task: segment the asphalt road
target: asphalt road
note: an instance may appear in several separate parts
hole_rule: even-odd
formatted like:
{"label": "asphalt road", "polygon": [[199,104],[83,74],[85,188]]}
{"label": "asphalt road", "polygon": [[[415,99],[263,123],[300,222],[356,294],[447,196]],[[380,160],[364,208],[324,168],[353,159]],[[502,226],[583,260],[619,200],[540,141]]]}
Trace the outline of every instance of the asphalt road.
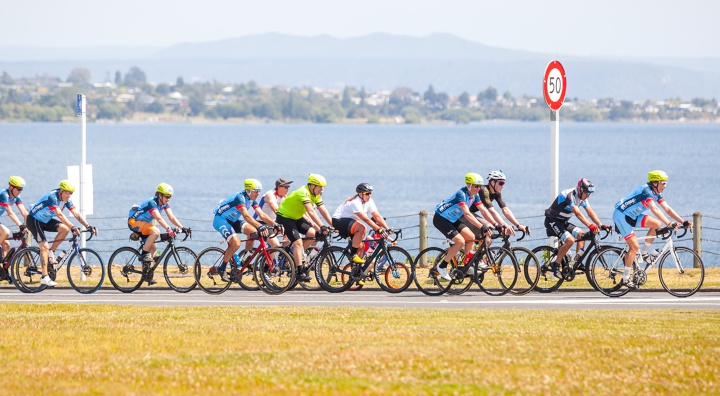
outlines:
{"label": "asphalt road", "polygon": [[128,295],[111,289],[104,289],[90,295],[82,295],[71,289],[47,289],[37,294],[24,294],[13,288],[2,287],[0,291],[0,303],[67,303],[166,306],[303,306],[401,308],[524,309],[712,309],[720,309],[720,291],[700,292],[688,298],[677,298],[660,291],[636,291],[619,298],[609,298],[592,291],[561,291],[548,294],[532,293],[522,296],[489,296],[476,289],[459,296],[445,295],[437,297],[430,297],[415,291],[409,291],[399,294],[390,294],[380,290],[363,290],[336,294],[295,290],[279,295],[267,295],[261,292],[249,292],[238,289],[231,289],[220,295],[209,295],[198,289],[183,295],[168,289],[141,289]]}

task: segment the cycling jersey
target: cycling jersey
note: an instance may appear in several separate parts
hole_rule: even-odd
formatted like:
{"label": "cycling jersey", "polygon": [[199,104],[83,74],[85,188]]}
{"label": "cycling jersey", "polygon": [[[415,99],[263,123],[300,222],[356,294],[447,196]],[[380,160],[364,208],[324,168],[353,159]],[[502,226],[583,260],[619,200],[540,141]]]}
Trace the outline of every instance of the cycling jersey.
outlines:
{"label": "cycling jersey", "polygon": [[154,219],[153,212],[157,210],[161,214],[170,207],[169,203],[163,205],[159,205],[157,195],[144,201],[139,205],[137,207],[133,206],[128,215],[128,220],[150,222]]}
{"label": "cycling jersey", "polygon": [[658,204],[664,202],[664,199],[661,194],[656,194],[648,183],[637,188],[624,198],[619,201],[615,206],[615,209],[631,219],[635,220],[649,208],[649,202],[656,200]]}
{"label": "cycling jersey", "polygon": [[462,206],[470,206],[474,205],[478,207],[482,205],[479,194],[476,194],[470,197],[467,187],[463,187],[454,194],[436,206],[435,213],[453,223],[455,222],[463,216]]}
{"label": "cycling jersey", "polygon": [[304,205],[308,203],[311,203],[318,207],[324,204],[320,195],[312,195],[309,190],[308,186],[304,185],[291,193],[282,201],[278,208],[277,214],[283,217],[293,220],[299,220],[307,211]]}
{"label": "cycling jersey", "polygon": [[[272,190],[265,193],[260,200],[258,204],[260,208],[271,220],[276,221],[276,213],[271,207],[268,203],[268,197],[274,196],[276,203],[278,207],[286,197],[281,197],[277,194],[277,190]],[[254,217],[255,219],[259,219],[259,215],[255,212]]]}
{"label": "cycling jersey", "polygon": [[9,188],[0,192],[0,215],[1,217],[12,204],[16,205],[23,203],[19,196],[14,198],[10,198]]}
{"label": "cycling jersey", "polygon": [[225,217],[228,221],[233,222],[240,220],[242,216],[240,210],[245,207],[251,207],[258,210],[258,203],[250,198],[245,190],[244,190],[232,195],[220,202],[218,206],[212,212],[217,216]]}
{"label": "cycling jersey", "polygon": [[61,189],[55,189],[46,194],[34,204],[30,207],[29,214],[42,223],[47,223],[56,216],[55,208],[60,208],[60,212],[65,209],[71,210],[75,209],[73,203],[68,199],[67,203],[61,201],[59,196]]}
{"label": "cycling jersey", "polygon": [[480,189],[479,193],[478,193],[480,197],[482,202],[487,209],[493,207],[492,202],[494,199],[498,204],[501,209],[507,207],[503,200],[500,192],[491,193],[489,188],[487,185],[483,185]]}
{"label": "cycling jersey", "polygon": [[581,208],[589,208],[590,205],[587,199],[578,201],[577,191],[576,188],[571,188],[562,191],[545,212],[545,216],[555,220],[569,221],[573,215],[572,208],[573,206],[577,206]]}
{"label": "cycling jersey", "polygon": [[360,220],[356,213],[364,213],[371,217],[372,213],[378,211],[372,198],[370,198],[367,203],[363,203],[360,197],[356,196],[355,198],[346,201],[336,209],[332,217],[335,219],[348,218],[358,221]]}

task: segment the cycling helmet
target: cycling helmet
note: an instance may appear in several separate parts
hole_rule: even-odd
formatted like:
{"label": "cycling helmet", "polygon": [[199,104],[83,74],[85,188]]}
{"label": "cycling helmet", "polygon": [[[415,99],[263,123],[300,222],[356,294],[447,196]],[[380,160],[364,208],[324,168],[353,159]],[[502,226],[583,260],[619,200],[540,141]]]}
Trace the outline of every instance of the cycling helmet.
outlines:
{"label": "cycling helmet", "polygon": [[19,188],[23,188],[27,185],[25,181],[22,177],[18,176],[11,176],[9,179],[9,185]]}
{"label": "cycling helmet", "polygon": [[308,184],[317,185],[315,186],[325,187],[327,183],[326,184],[326,180],[322,175],[310,173],[308,177]]}
{"label": "cycling helmet", "polygon": [[500,170],[496,170],[498,171],[491,171],[488,175],[487,180],[488,178],[488,182],[491,180],[505,180],[506,178],[505,174]]}
{"label": "cycling helmet", "polygon": [[59,188],[62,190],[67,191],[72,193],[75,192],[76,188],[70,181],[66,180],[62,180],[59,184]]}
{"label": "cycling helmet", "polygon": [[166,183],[160,183],[157,188],[157,192],[161,193],[162,194],[172,196],[174,192],[173,187]]}
{"label": "cycling helmet", "polygon": [[356,192],[359,193],[364,193],[371,192],[373,191],[373,187],[368,183],[360,183],[356,188]]}
{"label": "cycling helmet", "polygon": [[478,185],[485,184],[481,175],[477,173],[467,173],[465,176],[465,183],[468,184],[474,184]]}
{"label": "cycling helmet", "polygon": [[648,181],[650,182],[667,181],[668,177],[667,173],[661,170],[653,170],[648,173]]}
{"label": "cycling helmet", "polygon": [[262,190],[262,186],[260,181],[256,179],[246,179],[244,182],[244,189],[247,190]]}
{"label": "cycling helmet", "polygon": [[595,191],[594,186],[592,182],[586,178],[583,178],[579,180],[577,185],[580,190],[585,192],[589,195]]}

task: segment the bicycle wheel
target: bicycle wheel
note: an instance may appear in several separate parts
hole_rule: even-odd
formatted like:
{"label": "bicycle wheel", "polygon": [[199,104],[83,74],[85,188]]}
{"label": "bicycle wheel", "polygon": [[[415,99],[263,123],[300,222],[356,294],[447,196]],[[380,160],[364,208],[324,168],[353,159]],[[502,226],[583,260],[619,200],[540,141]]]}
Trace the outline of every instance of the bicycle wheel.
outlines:
{"label": "bicycle wheel", "polygon": [[625,266],[624,261],[625,253],[622,249],[615,247],[607,247],[597,255],[594,259],[589,270],[592,278],[591,282],[599,292],[610,297],[619,297],[628,293],[631,290],[622,285],[622,279]]}
{"label": "bicycle wheel", "polygon": [[[209,247],[200,252],[195,259],[193,273],[195,277],[196,284],[205,292],[209,294],[220,294],[226,291],[230,286],[232,282],[227,282],[221,279],[221,275],[218,271],[218,267],[222,264],[224,253],[222,249],[215,247]],[[226,272],[229,270],[230,265],[229,263]]]}
{"label": "bicycle wheel", "polygon": [[231,278],[231,281],[237,282],[243,290],[250,291],[256,291],[261,290],[256,280],[255,272],[251,264],[242,264],[241,268],[238,271],[234,278]]}
{"label": "bicycle wheel", "polygon": [[98,253],[91,249],[87,248],[80,248],[79,253],[74,253],[69,257],[67,265],[67,277],[71,287],[81,294],[91,294],[98,290],[103,284],[105,277],[105,269],[103,262]]}
{"label": "bicycle wheel", "polygon": [[[487,263],[490,269],[482,270],[476,269],[480,271],[480,275],[477,279],[478,285],[482,291],[489,295],[496,296],[500,296],[509,292],[514,286],[517,280],[518,274],[518,265],[514,254],[509,250],[503,247],[492,247],[487,249],[488,253],[482,255],[487,257]],[[485,257],[479,258],[484,261]]]}
{"label": "bicycle wheel", "polygon": [[163,265],[163,271],[165,279],[170,288],[178,292],[183,293],[189,292],[195,288],[197,284],[195,279],[194,268],[194,263],[197,256],[192,250],[186,247],[174,247],[167,256]]}
{"label": "bicycle wheel", "polygon": [[[347,290],[352,291],[356,291],[362,289],[364,285],[359,284],[355,281],[352,280],[353,267],[353,263],[349,263],[344,266],[341,276],[342,276],[342,284],[351,283]],[[371,280],[367,277],[363,277],[364,281],[367,282]],[[360,271],[357,268],[356,271]]]}
{"label": "bicycle wheel", "polygon": [[703,283],[704,279],[704,265],[701,259],[694,250],[683,247],[674,247],[674,254],[670,250],[663,255],[660,259],[658,267],[659,278],[662,286],[670,294],[677,297],[687,297],[692,295],[699,290]]}
{"label": "bicycle wheel", "polygon": [[515,295],[523,295],[528,293],[533,290],[539,281],[540,277],[540,262],[530,249],[522,247],[512,247],[510,251],[515,255],[518,267],[518,278],[514,286],[509,292]]}
{"label": "bicycle wheel", "polygon": [[413,279],[417,288],[426,295],[437,296],[444,294],[452,286],[451,281],[447,281],[441,278],[436,269],[436,267],[443,259],[445,255],[445,250],[438,248],[432,247],[422,250],[415,259],[412,265],[412,271]]}
{"label": "bicycle wheel", "polygon": [[315,272],[316,278],[320,286],[327,291],[333,293],[343,292],[352,286],[353,282],[350,282],[350,272],[344,269],[350,263],[350,259],[344,252],[343,248],[335,246],[331,246],[323,252],[316,263]]}
{"label": "bicycle wheel", "polygon": [[310,277],[310,281],[303,281],[298,279],[297,282],[304,290],[313,291],[319,291],[323,289],[318,282],[316,277],[315,272],[316,263],[319,257],[318,250],[320,250],[316,247],[310,246],[306,251],[305,257],[310,257],[307,270]]}
{"label": "bicycle wheel", "polygon": [[107,272],[112,285],[118,290],[125,293],[129,293],[138,289],[141,285],[143,280],[142,271],[142,264],[139,253],[136,249],[129,247],[121,247],[112,254],[107,265]]}
{"label": "bicycle wheel", "polygon": [[26,247],[17,252],[13,258],[11,264],[16,288],[22,292],[27,293],[35,293],[44,290],[46,286],[40,283],[42,266],[40,256],[39,248],[35,247]]}
{"label": "bicycle wheel", "polygon": [[403,248],[396,246],[392,246],[387,249],[387,256],[383,253],[379,254],[375,261],[374,269],[375,277],[381,289],[390,293],[399,293],[404,291],[409,287],[412,282],[412,273],[411,269],[413,260],[409,253]]}
{"label": "bicycle wheel", "polygon": [[267,294],[280,294],[286,291],[295,284],[296,278],[296,269],[294,261],[290,255],[282,248],[271,248],[264,252],[260,252],[254,264],[256,269],[255,272],[255,278],[260,289]]}
{"label": "bicycle wheel", "polygon": [[[549,293],[558,289],[563,282],[563,278],[558,279],[553,274],[552,265],[555,261],[557,253],[557,249],[549,246],[540,246],[533,249],[532,252],[536,257],[539,262],[539,268],[538,281],[534,289],[542,293]],[[565,259],[563,257],[563,263],[565,263]]]}

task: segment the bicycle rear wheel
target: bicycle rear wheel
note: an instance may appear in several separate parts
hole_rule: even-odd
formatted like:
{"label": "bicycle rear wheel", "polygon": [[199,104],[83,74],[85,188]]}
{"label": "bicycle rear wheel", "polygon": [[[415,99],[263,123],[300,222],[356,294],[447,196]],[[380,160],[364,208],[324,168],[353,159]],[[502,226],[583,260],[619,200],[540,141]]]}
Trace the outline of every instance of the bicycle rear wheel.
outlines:
{"label": "bicycle rear wheel", "polygon": [[[478,285],[482,291],[489,295],[496,296],[500,296],[509,292],[514,286],[517,280],[518,274],[518,265],[514,254],[509,250],[503,247],[492,247],[487,249],[488,253],[482,255],[487,256],[487,263],[490,269],[484,270],[477,269],[482,273],[477,279]],[[485,261],[485,257],[479,258]]]}
{"label": "bicycle rear wheel", "polygon": [[125,293],[129,293],[135,291],[141,286],[143,279],[142,268],[142,264],[139,253],[136,249],[129,247],[121,247],[112,254],[107,265],[107,272],[112,285],[118,290]]}
{"label": "bicycle rear wheel", "polygon": [[310,261],[309,261],[307,270],[310,277],[310,281],[303,281],[298,279],[297,282],[304,290],[313,291],[319,291],[323,289],[318,282],[316,277],[315,272],[316,263],[319,257],[318,248],[312,246],[305,250],[305,257],[311,257]]}
{"label": "bicycle rear wheel", "polygon": [[197,285],[194,272],[194,263],[197,256],[192,250],[186,247],[174,247],[167,256],[163,265],[163,271],[165,279],[171,289],[181,293],[185,293],[194,289]]}
{"label": "bicycle rear wheel", "polygon": [[98,253],[91,249],[87,248],[79,248],[79,254],[75,253],[68,259],[67,268],[67,277],[71,287],[81,294],[91,294],[98,290],[103,284],[105,277],[105,269],[103,262]]}
{"label": "bicycle rear wheel", "polygon": [[412,282],[412,273],[411,269],[413,260],[409,253],[403,248],[396,246],[392,246],[387,249],[387,256],[383,253],[379,254],[375,261],[374,270],[376,279],[380,288],[389,293],[399,293],[404,291],[409,287]]}
{"label": "bicycle rear wheel", "polygon": [[698,291],[702,285],[704,280],[704,265],[701,259],[694,250],[683,247],[674,247],[675,252],[669,251],[664,254],[660,259],[658,269],[659,277],[661,284],[666,291],[672,295],[678,297],[687,297],[692,295]]}
{"label": "bicycle rear wheel", "polygon": [[413,279],[417,288],[426,295],[434,296],[438,296],[447,292],[452,285],[451,281],[447,281],[441,278],[437,271],[437,265],[445,258],[445,250],[434,247],[430,247],[420,252],[412,264],[412,271]]}
{"label": "bicycle rear wheel", "polygon": [[343,248],[336,246],[331,246],[323,252],[316,263],[315,273],[317,281],[323,289],[329,292],[334,293],[342,292],[348,289],[352,286],[350,271],[344,269],[351,261],[344,252]]}
{"label": "bicycle rear wheel", "polygon": [[[563,282],[563,278],[558,279],[553,275],[552,266],[556,259],[557,253],[557,249],[549,246],[540,246],[533,249],[532,252],[539,262],[539,268],[538,281],[535,287],[536,290],[542,293],[549,293],[558,289]],[[562,263],[566,263],[564,257]]]}
{"label": "bicycle rear wheel", "polygon": [[[231,286],[231,282],[227,282],[221,279],[221,275],[218,271],[218,267],[222,264],[224,253],[222,249],[215,247],[209,247],[200,252],[195,259],[193,273],[195,277],[196,284],[205,292],[209,294],[220,294],[224,292]],[[229,271],[230,263],[224,271]]]}
{"label": "bicycle rear wheel", "polygon": [[35,247],[26,247],[17,252],[13,258],[11,264],[16,288],[25,293],[35,293],[44,290],[46,286],[40,283],[42,265],[40,257],[39,248]]}
{"label": "bicycle rear wheel", "polygon": [[528,293],[533,290],[539,281],[540,277],[540,263],[538,259],[531,250],[523,247],[512,247],[510,251],[515,255],[518,266],[518,278],[514,286],[509,292],[515,295],[523,295]]}
{"label": "bicycle rear wheel", "polygon": [[260,252],[255,262],[255,278],[261,290],[268,294],[279,294],[283,293],[296,284],[296,268],[295,263],[291,256],[282,248],[271,248],[264,252]]}
{"label": "bicycle rear wheel", "polygon": [[622,279],[625,266],[624,261],[625,254],[622,249],[615,247],[607,247],[596,256],[593,261],[589,270],[592,278],[591,283],[603,294],[610,297],[619,297],[628,293],[631,290],[622,285]]}

